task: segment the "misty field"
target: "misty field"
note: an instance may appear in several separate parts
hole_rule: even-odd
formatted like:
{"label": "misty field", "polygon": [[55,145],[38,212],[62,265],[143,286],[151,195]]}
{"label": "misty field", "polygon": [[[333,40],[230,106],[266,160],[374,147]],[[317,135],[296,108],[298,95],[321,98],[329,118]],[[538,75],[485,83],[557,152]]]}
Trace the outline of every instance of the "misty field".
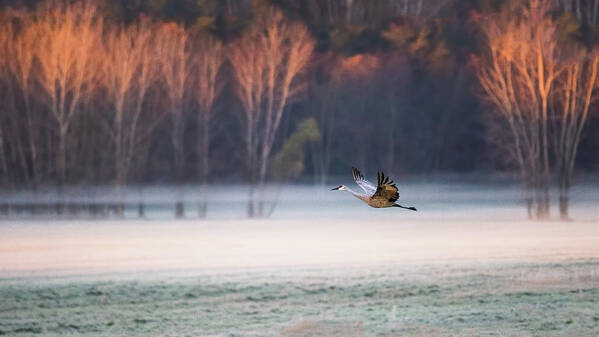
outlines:
{"label": "misty field", "polygon": [[[0,226],[0,334],[12,336],[46,335],[119,336],[598,336],[599,332],[599,215],[595,209],[599,198],[593,187],[577,186],[571,213],[575,221],[528,221],[520,203],[518,186],[507,184],[416,184],[402,186],[402,203],[418,206],[419,212],[368,208],[349,195],[310,187],[283,187],[277,211],[268,219],[243,219],[243,198],[232,202],[214,190],[207,219],[193,219],[194,193],[185,190],[187,220],[171,220],[169,210],[149,211],[146,219],[136,219],[134,213],[126,213],[127,219],[76,219],[6,218]],[[151,190],[144,198],[174,200],[167,190]],[[27,195],[12,196],[25,201]]]}

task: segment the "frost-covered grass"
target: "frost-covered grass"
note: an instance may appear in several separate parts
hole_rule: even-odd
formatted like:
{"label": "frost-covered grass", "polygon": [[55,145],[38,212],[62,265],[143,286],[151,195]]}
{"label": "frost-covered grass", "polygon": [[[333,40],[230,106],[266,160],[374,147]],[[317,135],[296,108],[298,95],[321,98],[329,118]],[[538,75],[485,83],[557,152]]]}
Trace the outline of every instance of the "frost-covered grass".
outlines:
{"label": "frost-covered grass", "polygon": [[[284,187],[278,209],[270,219],[244,219],[244,197],[230,201],[222,190],[210,200],[208,218],[176,221],[168,214],[149,210],[146,219],[77,220],[7,217],[0,221],[0,335],[25,336],[311,336],[599,336],[599,192],[593,185],[576,187],[571,212],[574,222],[528,222],[517,184],[420,184],[401,186],[402,203],[418,206],[419,212],[369,208],[348,194],[314,187]],[[143,199],[176,200],[166,189],[149,190]],[[24,194],[4,198],[28,200],[31,196]]]}
{"label": "frost-covered grass", "polygon": [[235,273],[187,273],[174,275],[168,272],[133,274],[106,274],[97,278],[85,276],[25,277],[0,279],[0,333],[13,336],[43,335],[50,336],[80,335],[85,336],[325,336],[438,336],[599,336],[599,261],[588,260],[557,263],[438,264],[423,266],[381,266],[316,269],[265,269]]}

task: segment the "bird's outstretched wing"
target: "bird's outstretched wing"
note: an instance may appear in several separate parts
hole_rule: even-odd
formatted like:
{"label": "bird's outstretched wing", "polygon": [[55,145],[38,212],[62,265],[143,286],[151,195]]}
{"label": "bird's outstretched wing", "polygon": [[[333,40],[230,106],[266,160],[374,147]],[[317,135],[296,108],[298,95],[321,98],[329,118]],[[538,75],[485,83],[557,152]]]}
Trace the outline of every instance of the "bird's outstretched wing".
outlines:
{"label": "bird's outstretched wing", "polygon": [[385,200],[392,203],[396,202],[399,198],[398,189],[394,182],[389,180],[389,177],[385,176],[383,172],[377,173],[377,187],[372,199],[378,199]]}
{"label": "bird's outstretched wing", "polygon": [[364,177],[357,168],[353,167],[352,166],[352,171],[353,177],[357,185],[360,186],[369,197],[375,194],[377,187],[376,187],[370,182],[364,178]]}

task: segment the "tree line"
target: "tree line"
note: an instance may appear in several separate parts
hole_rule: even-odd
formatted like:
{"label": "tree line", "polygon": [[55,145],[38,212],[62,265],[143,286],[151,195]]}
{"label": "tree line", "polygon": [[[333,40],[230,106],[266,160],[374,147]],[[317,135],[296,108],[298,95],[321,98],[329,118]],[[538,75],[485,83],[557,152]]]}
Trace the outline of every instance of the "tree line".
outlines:
{"label": "tree line", "polygon": [[477,74],[484,93],[497,116],[496,123],[497,137],[508,150],[520,169],[526,195],[529,216],[533,216],[533,208],[535,218],[544,219],[549,218],[551,173],[554,168],[558,188],[560,217],[568,219],[569,190],[571,186],[577,154],[583,130],[588,120],[591,107],[598,96],[597,76],[599,61],[599,48],[587,46],[573,38],[555,12],[557,8],[554,2],[543,0],[532,0],[525,4],[510,4],[481,23],[486,49],[476,64]]}
{"label": "tree line", "polygon": [[[261,192],[264,187],[275,140],[288,100],[298,95],[302,88],[296,78],[305,68],[312,54],[314,42],[304,25],[287,20],[280,11],[272,7],[265,7],[248,28],[235,42],[225,48],[221,42],[210,36],[196,36],[180,24],[139,17],[127,25],[107,22],[93,1],[70,2],[50,1],[39,4],[31,11],[5,11],[2,37],[3,105],[0,158],[4,178],[36,185],[49,180],[57,182],[59,186],[83,179],[114,179],[117,189],[126,184],[136,165],[151,165],[152,137],[168,136],[172,180],[179,183],[185,181],[186,148],[191,142],[185,142],[188,126],[193,116],[197,137],[194,147],[197,155],[199,181],[205,185],[209,173],[213,106],[226,82],[231,81],[230,87],[241,108],[241,137],[245,150],[248,181]],[[252,187],[248,216],[264,215],[263,201],[256,202]],[[227,60],[230,79],[226,79],[221,68]]]}
{"label": "tree line", "polygon": [[165,182],[169,183],[243,181],[253,186],[247,214],[254,217],[269,213],[263,193],[266,182],[303,176],[325,185],[329,175],[343,172],[352,165],[368,170],[384,169],[393,173],[519,169],[522,177],[530,217],[546,218],[549,213],[549,189],[554,175],[559,188],[560,214],[567,218],[568,194],[576,164],[590,170],[597,164],[592,155],[599,139],[583,136],[599,126],[593,116],[596,84],[595,35],[598,1],[569,1],[337,0],[315,1],[260,0],[218,1],[46,1],[19,4],[3,1],[0,13],[0,176],[5,186],[28,186],[114,183],[118,187],[132,183]]}

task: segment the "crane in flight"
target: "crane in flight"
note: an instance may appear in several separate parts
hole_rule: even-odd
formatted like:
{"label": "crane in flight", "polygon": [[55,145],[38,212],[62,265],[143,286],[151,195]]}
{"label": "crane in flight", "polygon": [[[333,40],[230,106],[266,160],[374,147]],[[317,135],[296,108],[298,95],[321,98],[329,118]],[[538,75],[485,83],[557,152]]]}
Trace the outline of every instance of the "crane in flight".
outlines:
{"label": "crane in flight", "polygon": [[389,180],[389,176],[385,176],[383,172],[377,173],[377,186],[374,186],[372,183],[365,179],[358,169],[352,167],[353,178],[358,186],[360,186],[364,193],[358,193],[343,185],[331,189],[331,191],[336,190],[348,191],[357,198],[363,201],[368,205],[374,208],[398,207],[415,211],[418,210],[414,207],[407,207],[397,204],[396,202],[399,198],[398,189],[394,182]]}

